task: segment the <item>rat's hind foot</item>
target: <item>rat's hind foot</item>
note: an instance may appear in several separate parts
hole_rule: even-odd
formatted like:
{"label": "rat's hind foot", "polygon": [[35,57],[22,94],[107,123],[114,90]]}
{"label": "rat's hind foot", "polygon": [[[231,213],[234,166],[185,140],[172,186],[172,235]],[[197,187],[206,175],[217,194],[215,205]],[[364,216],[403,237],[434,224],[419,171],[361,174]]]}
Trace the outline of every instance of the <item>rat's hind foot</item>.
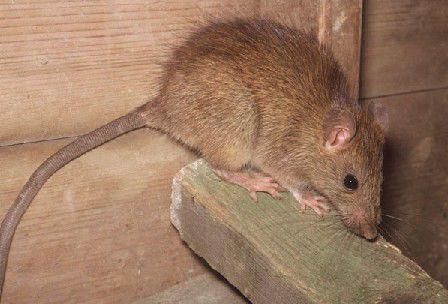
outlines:
{"label": "rat's hind foot", "polygon": [[320,195],[316,194],[312,191],[306,191],[302,192],[298,191],[291,191],[293,195],[300,204],[301,206],[301,212],[305,211],[307,207],[309,207],[315,211],[319,216],[322,216],[327,213],[330,209],[328,202],[326,198]]}
{"label": "rat's hind foot", "polygon": [[257,200],[257,196],[256,192],[267,192],[273,197],[277,199],[281,199],[280,192],[285,190],[271,177],[257,172],[252,172],[246,171],[236,172],[221,170],[214,169],[213,171],[222,179],[232,183],[240,186],[248,190],[250,196],[255,203]]}

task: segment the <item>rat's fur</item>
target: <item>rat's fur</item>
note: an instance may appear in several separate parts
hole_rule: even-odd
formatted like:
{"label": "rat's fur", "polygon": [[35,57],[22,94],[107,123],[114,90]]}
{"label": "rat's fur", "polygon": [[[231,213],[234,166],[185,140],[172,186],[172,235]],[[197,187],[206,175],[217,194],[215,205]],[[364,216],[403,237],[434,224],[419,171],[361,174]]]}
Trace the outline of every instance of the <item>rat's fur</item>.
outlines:
{"label": "rat's fur", "polygon": [[[124,117],[81,137],[48,159],[32,176],[9,211],[1,226],[0,253],[2,284],[11,240],[22,215],[46,180],[67,163],[99,145],[133,129],[146,126],[160,130],[197,151],[215,168],[236,172],[250,165],[270,175],[288,190],[314,192],[325,196],[341,213],[347,226],[356,233],[370,238],[376,234],[376,225],[380,219],[379,204],[383,137],[371,114],[349,98],[347,80],[331,52],[310,35],[271,21],[237,19],[232,21],[212,23],[195,32],[174,52],[163,72],[160,93],[156,98]],[[342,180],[348,172],[358,177],[360,188],[352,192],[345,191]],[[331,133],[343,141],[334,148],[328,149]],[[341,125],[344,133],[334,132]]]}

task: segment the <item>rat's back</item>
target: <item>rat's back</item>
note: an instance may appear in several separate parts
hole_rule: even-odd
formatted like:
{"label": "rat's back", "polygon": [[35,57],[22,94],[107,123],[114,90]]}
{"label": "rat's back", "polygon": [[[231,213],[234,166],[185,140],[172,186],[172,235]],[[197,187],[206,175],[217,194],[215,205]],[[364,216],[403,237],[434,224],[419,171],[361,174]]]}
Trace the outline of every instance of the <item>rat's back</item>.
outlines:
{"label": "rat's back", "polygon": [[207,155],[220,153],[222,147],[231,146],[231,151],[224,156],[243,157],[250,161],[251,155],[259,138],[270,139],[283,136],[286,128],[291,127],[291,122],[302,116],[296,128],[307,122],[309,117],[318,117],[331,101],[330,95],[336,95],[345,90],[345,79],[337,63],[330,52],[320,45],[314,37],[303,32],[272,21],[239,19],[228,22],[213,23],[192,34],[182,45],[175,50],[170,60],[165,66],[159,105],[163,110],[166,131]]}

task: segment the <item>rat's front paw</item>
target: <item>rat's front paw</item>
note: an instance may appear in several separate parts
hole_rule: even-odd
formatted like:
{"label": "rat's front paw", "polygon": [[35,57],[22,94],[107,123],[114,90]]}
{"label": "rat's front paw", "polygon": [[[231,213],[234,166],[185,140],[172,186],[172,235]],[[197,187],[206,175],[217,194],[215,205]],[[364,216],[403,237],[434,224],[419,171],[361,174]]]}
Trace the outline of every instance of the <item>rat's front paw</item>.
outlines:
{"label": "rat's front paw", "polygon": [[319,216],[322,216],[327,213],[330,209],[329,205],[328,204],[328,200],[324,197],[320,195],[316,194],[311,191],[302,191],[304,192],[296,191],[292,191],[293,195],[300,204],[301,206],[301,212],[305,211],[307,207],[309,207],[315,211]]}
{"label": "rat's front paw", "polygon": [[286,190],[278,184],[273,178],[262,173],[256,172],[250,172],[246,171],[242,172],[236,172],[214,169],[214,171],[219,177],[232,183],[240,186],[248,190],[251,198],[255,202],[257,202],[257,192],[265,192],[269,194],[276,199],[281,199],[281,195],[282,194],[278,193]]}

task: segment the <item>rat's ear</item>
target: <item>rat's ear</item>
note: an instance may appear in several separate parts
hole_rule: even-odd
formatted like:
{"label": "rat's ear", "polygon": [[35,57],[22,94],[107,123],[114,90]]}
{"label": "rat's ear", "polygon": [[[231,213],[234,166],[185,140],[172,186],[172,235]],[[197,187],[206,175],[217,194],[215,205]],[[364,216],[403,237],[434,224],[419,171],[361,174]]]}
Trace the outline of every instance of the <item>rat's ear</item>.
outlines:
{"label": "rat's ear", "polygon": [[356,123],[353,114],[347,111],[343,110],[339,108],[332,108],[326,115],[324,119],[323,127],[324,135],[324,144],[326,149],[333,151],[341,149],[347,146],[356,133]]}

